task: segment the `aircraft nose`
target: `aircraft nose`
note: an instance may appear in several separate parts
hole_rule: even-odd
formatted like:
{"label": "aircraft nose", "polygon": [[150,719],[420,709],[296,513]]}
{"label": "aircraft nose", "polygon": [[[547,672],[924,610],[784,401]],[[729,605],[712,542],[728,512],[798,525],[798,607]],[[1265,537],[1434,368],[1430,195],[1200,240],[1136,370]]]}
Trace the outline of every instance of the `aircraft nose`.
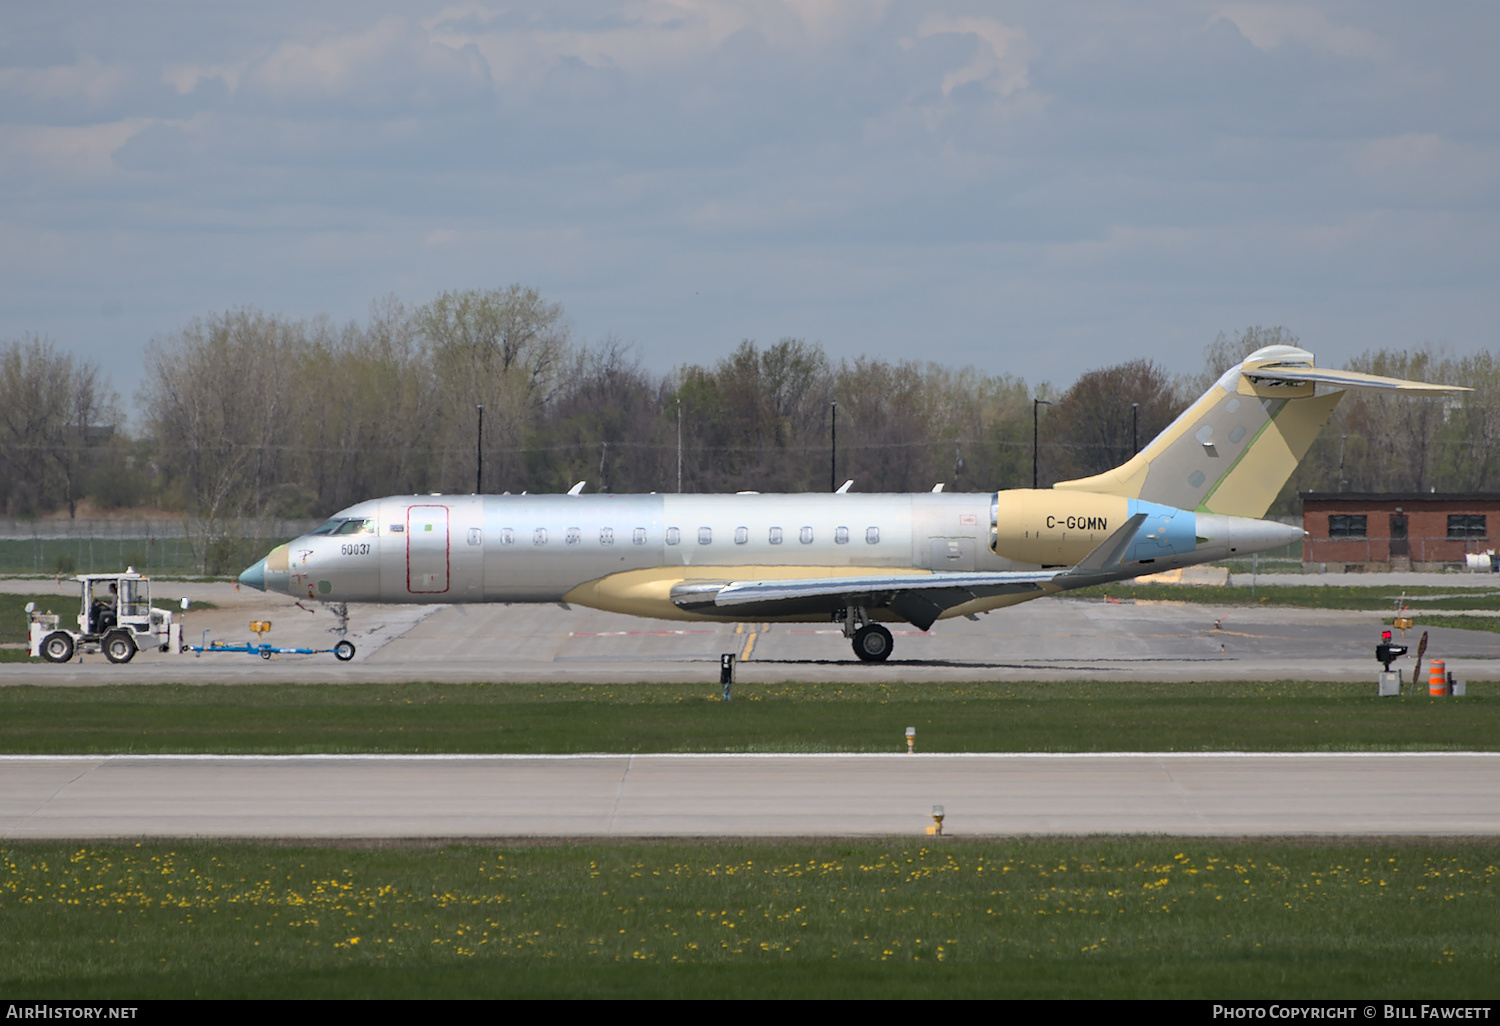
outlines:
{"label": "aircraft nose", "polygon": [[239,575],[240,584],[260,590],[265,591],[266,560],[262,559]]}
{"label": "aircraft nose", "polygon": [[285,544],[276,547],[263,559],[245,570],[239,577],[239,582],[243,585],[266,591],[287,593],[289,583],[289,547]]}

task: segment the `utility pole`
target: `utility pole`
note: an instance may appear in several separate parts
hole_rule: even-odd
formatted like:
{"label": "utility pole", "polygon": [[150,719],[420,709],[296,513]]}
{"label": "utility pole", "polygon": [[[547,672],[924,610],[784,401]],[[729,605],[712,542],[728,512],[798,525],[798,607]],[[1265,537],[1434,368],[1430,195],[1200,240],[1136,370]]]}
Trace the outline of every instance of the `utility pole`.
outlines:
{"label": "utility pole", "polygon": [[483,404],[476,404],[477,413],[476,450],[476,478],[475,495],[482,494],[482,463],[483,459],[482,450],[483,415]]}
{"label": "utility pole", "polygon": [[677,493],[682,494],[682,470],[683,460],[682,437],[683,402],[679,394],[677,413]]}
{"label": "utility pole", "polygon": [[1033,490],[1038,488],[1039,421],[1038,414],[1040,405],[1054,405],[1052,402],[1034,398],[1033,403],[1034,424],[1033,441]]}
{"label": "utility pole", "polygon": [[1138,438],[1138,415],[1139,403],[1131,403],[1132,411],[1132,425],[1133,455],[1138,454],[1140,450]]}
{"label": "utility pole", "polygon": [[837,401],[830,402],[831,416],[830,476],[830,491],[834,493],[837,489],[836,462],[836,433]]}

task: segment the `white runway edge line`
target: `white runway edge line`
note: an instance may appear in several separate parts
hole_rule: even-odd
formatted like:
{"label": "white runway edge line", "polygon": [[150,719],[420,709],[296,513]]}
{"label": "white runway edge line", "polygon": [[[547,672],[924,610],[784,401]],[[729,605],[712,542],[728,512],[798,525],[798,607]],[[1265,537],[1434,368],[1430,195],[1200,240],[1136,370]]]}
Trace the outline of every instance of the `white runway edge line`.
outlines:
{"label": "white runway edge line", "polygon": [[1152,752],[938,753],[799,753],[795,752],[717,753],[662,753],[640,752],[556,754],[397,753],[263,754],[145,753],[90,753],[34,755],[0,754],[0,763],[94,760],[101,763],[113,761],[258,761],[269,762],[318,761],[390,761],[567,761],[639,758],[697,760],[732,759],[897,759],[926,760],[949,759],[999,760],[1016,759],[1271,759],[1448,758],[1500,759],[1500,751],[1456,751],[1438,749],[1422,751],[1292,752]]}

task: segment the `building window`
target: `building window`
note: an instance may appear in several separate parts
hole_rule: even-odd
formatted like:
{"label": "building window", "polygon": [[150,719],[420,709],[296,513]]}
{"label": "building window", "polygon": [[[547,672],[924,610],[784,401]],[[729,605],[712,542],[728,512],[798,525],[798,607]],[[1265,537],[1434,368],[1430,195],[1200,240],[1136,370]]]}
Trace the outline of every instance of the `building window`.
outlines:
{"label": "building window", "polygon": [[666,544],[674,546],[680,543],[680,530],[676,527],[669,527],[666,531]]}
{"label": "building window", "polygon": [[1485,514],[1455,514],[1447,516],[1447,538],[1454,539],[1487,538],[1487,519]]}
{"label": "building window", "polygon": [[707,527],[700,527],[698,530],[698,545],[708,545],[712,543],[712,535],[711,528]]}
{"label": "building window", "polygon": [[1367,515],[1329,515],[1329,538],[1365,538],[1367,531]]}

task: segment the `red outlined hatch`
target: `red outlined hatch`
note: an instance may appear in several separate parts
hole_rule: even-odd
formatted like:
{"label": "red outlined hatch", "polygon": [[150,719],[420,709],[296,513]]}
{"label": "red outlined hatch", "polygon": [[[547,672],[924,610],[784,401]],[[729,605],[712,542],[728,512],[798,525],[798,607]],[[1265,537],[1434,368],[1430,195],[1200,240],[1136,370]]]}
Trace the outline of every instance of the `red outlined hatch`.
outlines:
{"label": "red outlined hatch", "polygon": [[450,545],[449,534],[449,506],[432,504],[409,506],[407,512],[406,542],[407,548],[407,591],[412,594],[438,594],[447,592],[449,588]]}

